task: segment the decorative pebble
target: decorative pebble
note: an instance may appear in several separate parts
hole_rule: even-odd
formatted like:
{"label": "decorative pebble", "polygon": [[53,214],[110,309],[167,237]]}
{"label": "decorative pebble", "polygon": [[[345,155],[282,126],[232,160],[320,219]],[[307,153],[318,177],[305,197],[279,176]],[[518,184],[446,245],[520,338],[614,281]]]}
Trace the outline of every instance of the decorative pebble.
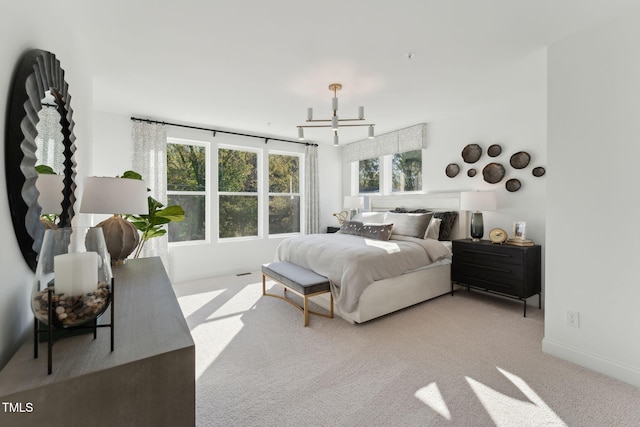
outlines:
{"label": "decorative pebble", "polygon": [[[52,304],[56,314],[55,321],[60,322],[62,327],[68,327],[87,322],[102,314],[107,307],[110,300],[110,289],[105,282],[101,282],[98,286],[97,290],[87,294],[73,296],[62,294],[57,294],[52,297]],[[33,297],[32,306],[36,318],[46,323],[48,320],[48,288],[35,293]]]}

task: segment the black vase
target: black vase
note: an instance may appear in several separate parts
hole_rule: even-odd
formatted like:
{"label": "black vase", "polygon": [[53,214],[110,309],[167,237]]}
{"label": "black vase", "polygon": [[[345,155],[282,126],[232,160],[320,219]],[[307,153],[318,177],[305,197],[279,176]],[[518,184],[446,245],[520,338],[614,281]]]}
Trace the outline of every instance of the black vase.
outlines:
{"label": "black vase", "polygon": [[471,218],[470,233],[473,241],[479,241],[482,239],[484,232],[483,217],[481,212],[478,211],[471,214]]}

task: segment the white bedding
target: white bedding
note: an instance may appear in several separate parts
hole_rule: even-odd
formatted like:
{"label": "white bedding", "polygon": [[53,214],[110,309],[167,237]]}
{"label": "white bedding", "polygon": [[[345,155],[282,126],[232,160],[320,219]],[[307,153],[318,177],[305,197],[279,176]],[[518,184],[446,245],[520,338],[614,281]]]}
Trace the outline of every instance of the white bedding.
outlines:
{"label": "white bedding", "polygon": [[403,236],[394,236],[388,241],[375,240],[341,233],[298,236],[284,240],[276,249],[275,261],[288,261],[309,269],[329,278],[336,303],[341,310],[348,313],[357,309],[359,297],[369,284],[381,280],[399,276],[405,273],[414,271],[442,260],[451,260],[451,250],[442,242],[431,239],[420,239]]}

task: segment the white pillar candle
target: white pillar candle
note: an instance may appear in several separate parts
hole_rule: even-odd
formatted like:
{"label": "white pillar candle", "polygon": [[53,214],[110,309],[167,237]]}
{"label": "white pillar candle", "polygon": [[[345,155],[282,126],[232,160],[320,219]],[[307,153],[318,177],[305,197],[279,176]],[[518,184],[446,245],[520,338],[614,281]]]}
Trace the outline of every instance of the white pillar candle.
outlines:
{"label": "white pillar candle", "polygon": [[97,289],[98,285],[98,254],[94,252],[81,252],[58,255],[54,257],[55,292],[70,295],[78,295],[88,293]]}

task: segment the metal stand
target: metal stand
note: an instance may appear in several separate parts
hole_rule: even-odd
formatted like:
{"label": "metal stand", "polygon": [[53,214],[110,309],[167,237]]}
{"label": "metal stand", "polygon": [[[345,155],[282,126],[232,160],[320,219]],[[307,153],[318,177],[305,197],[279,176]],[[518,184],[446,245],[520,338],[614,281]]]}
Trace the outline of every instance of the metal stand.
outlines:
{"label": "metal stand", "polygon": [[[91,325],[72,326],[64,329],[54,328],[53,323],[53,291],[50,287],[48,290],[48,316],[46,328],[40,329],[38,326],[39,320],[34,317],[34,358],[38,358],[38,343],[40,334],[45,333],[47,338],[48,375],[52,374],[53,345],[61,339],[76,331],[83,330],[93,330],[94,340],[97,338],[97,328],[110,327],[110,350],[114,352],[114,319],[115,293],[114,280],[112,277],[109,299],[111,300],[107,304],[108,309],[110,304],[111,315],[110,323],[106,324],[98,324],[98,319],[104,312],[94,318]],[[53,335],[54,331],[65,331],[55,339]]]}

